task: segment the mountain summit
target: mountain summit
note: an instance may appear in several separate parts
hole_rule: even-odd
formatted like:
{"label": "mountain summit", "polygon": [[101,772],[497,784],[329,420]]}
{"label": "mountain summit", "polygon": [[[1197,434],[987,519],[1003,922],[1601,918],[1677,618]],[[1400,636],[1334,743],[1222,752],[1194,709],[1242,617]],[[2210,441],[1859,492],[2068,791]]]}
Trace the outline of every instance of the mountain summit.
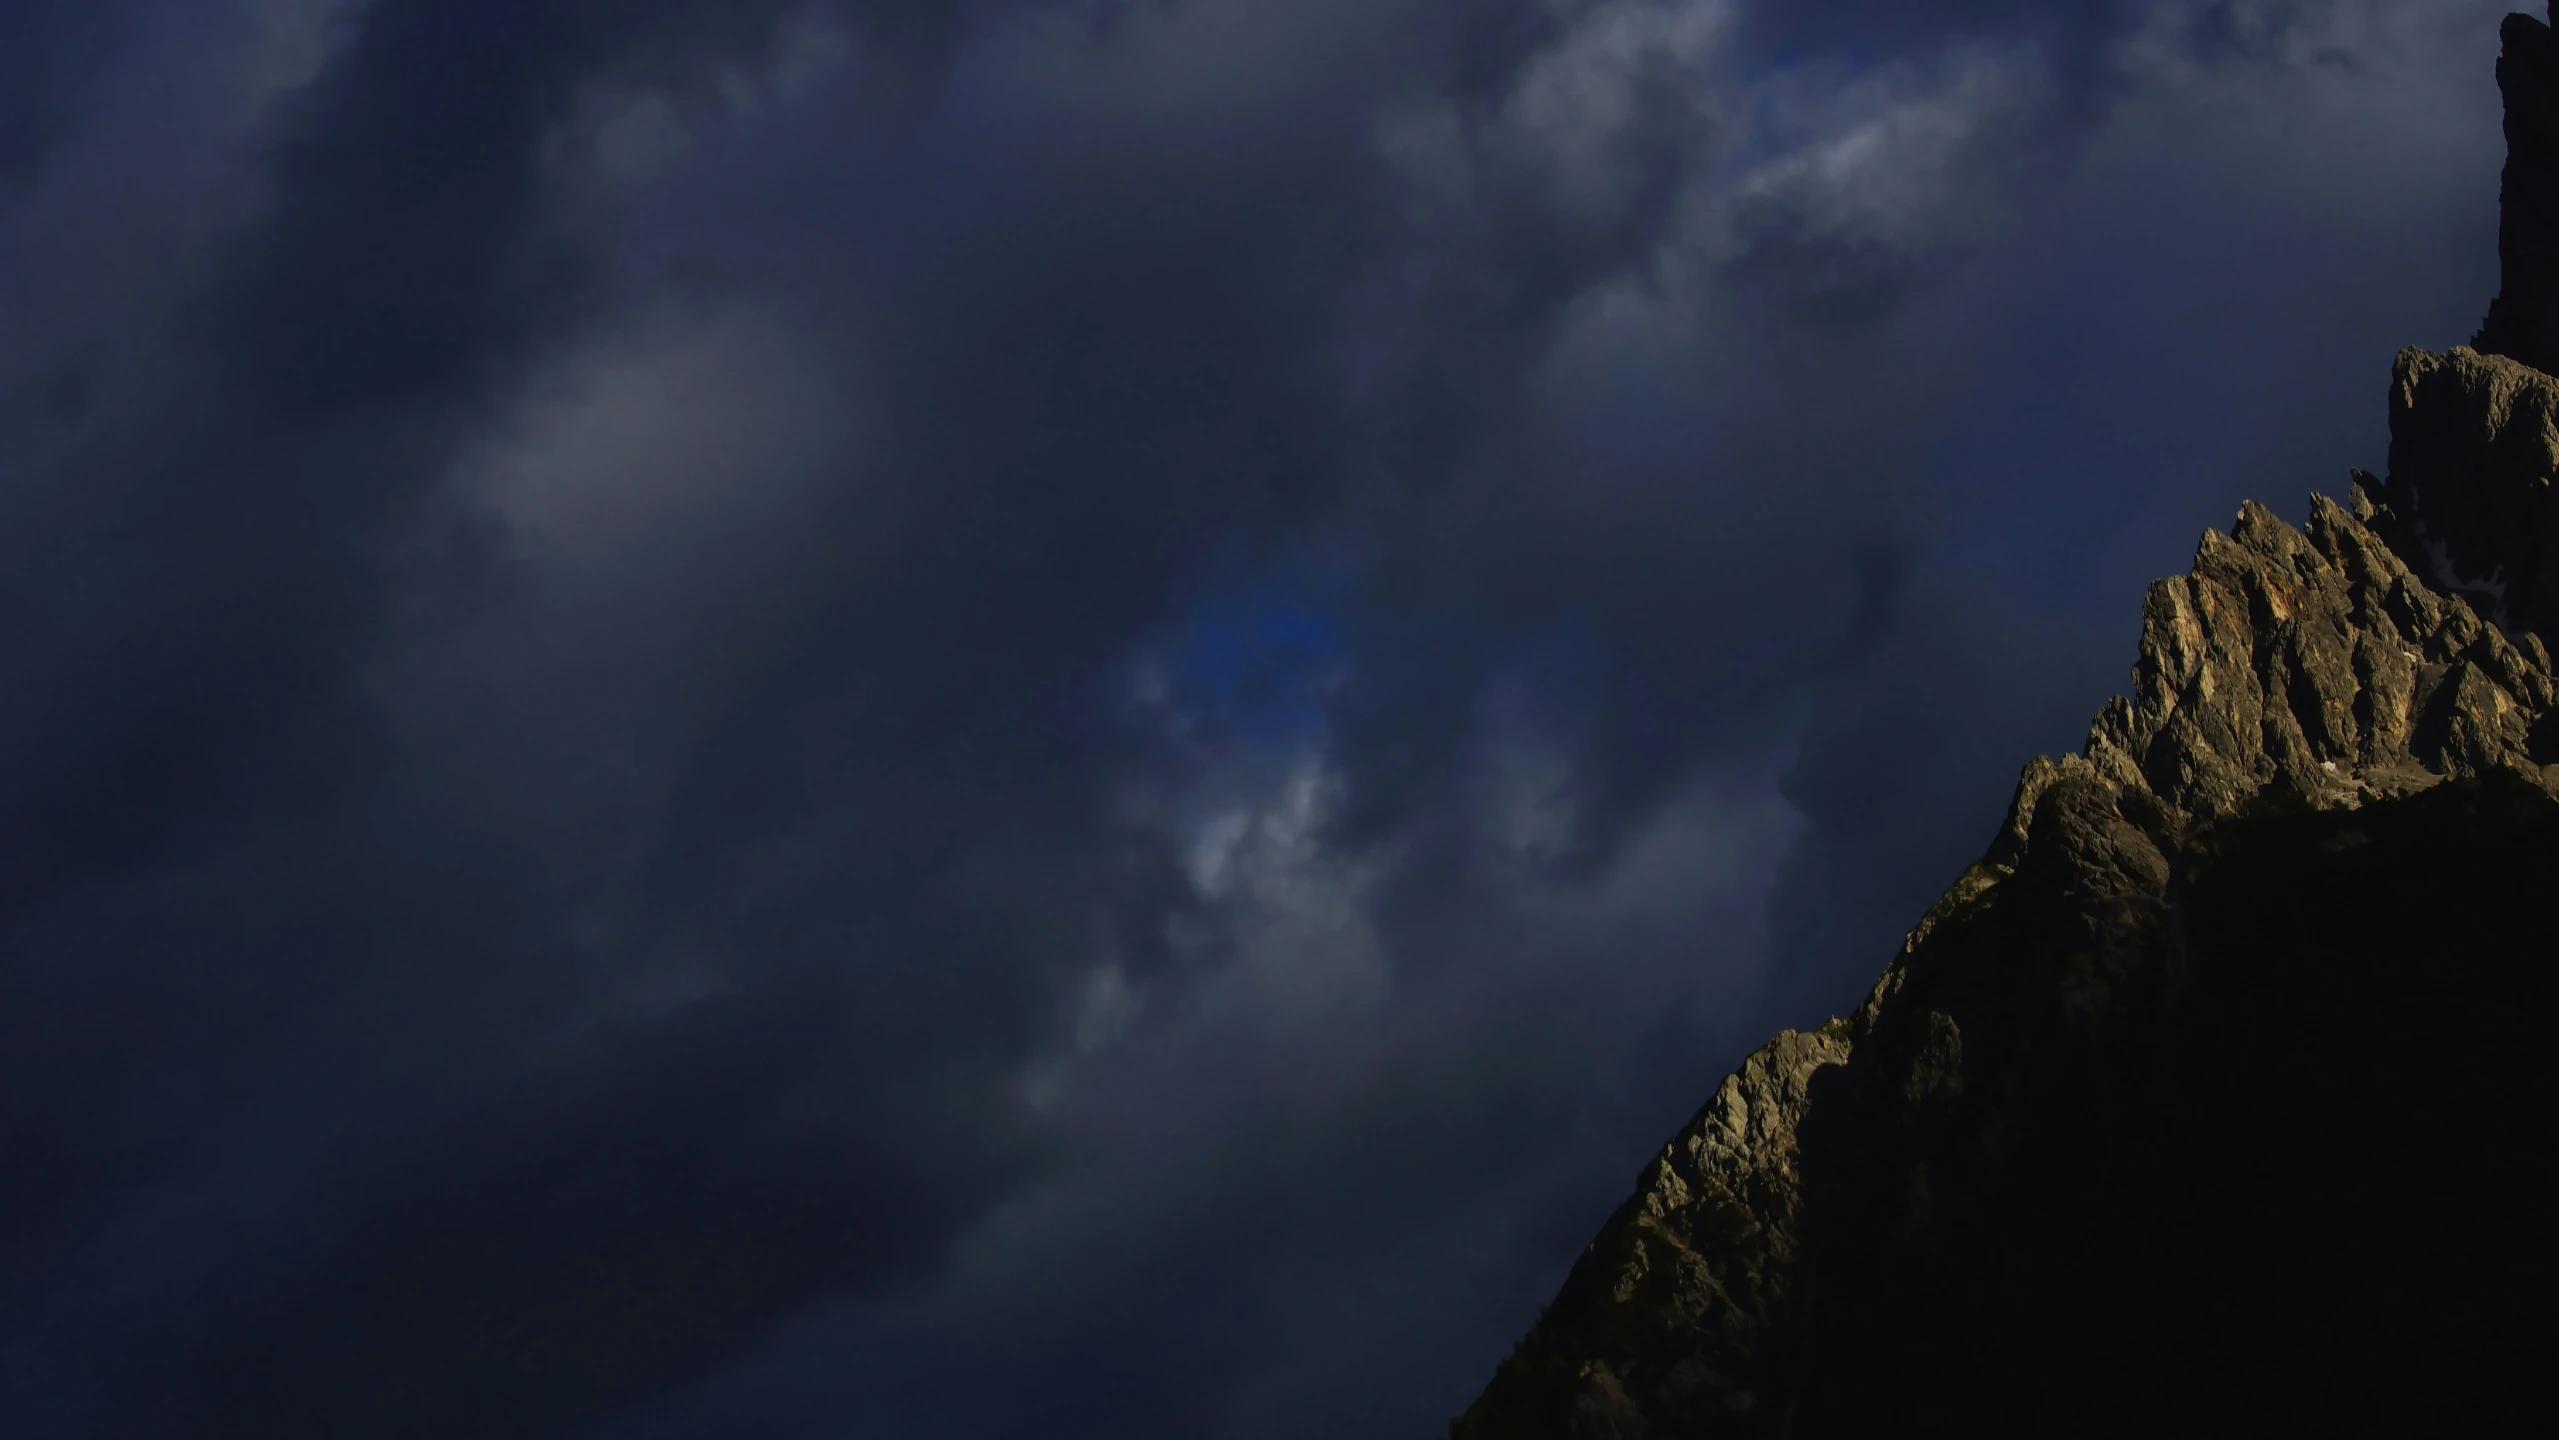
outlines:
{"label": "mountain summit", "polygon": [[1760,1048],[1647,1166],[1546,1311],[1451,1430],[1452,1440],[1989,1435],[2087,1436],[2478,1431],[2537,1408],[2559,1266],[2559,1146],[2547,1036],[2559,982],[2559,695],[2549,645],[2559,640],[2559,37],[2519,14],[2502,31],[2508,157],[2501,194],[2501,289],[2470,347],[2402,351],[2391,369],[2388,477],[2355,473],[2350,505],[2315,495],[2300,529],[2253,502],[2202,540],[2190,572],[2150,587],[2130,694],[2104,706],[2079,754],[2028,763],[2001,831],[1916,926],[1856,1014]]}

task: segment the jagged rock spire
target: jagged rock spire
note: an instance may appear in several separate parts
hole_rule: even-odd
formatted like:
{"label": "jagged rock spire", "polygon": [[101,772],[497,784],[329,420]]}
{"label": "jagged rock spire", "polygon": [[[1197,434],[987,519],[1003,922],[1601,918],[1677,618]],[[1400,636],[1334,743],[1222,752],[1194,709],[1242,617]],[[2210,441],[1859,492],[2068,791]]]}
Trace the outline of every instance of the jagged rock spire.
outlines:
{"label": "jagged rock spire", "polygon": [[2549,25],[2526,14],[2512,14],[2501,27],[2503,52],[2495,71],[2504,99],[2508,157],[2501,179],[2499,244],[2500,288],[2471,347],[2481,352],[2506,356],[2545,372],[2559,372],[2559,38]]}

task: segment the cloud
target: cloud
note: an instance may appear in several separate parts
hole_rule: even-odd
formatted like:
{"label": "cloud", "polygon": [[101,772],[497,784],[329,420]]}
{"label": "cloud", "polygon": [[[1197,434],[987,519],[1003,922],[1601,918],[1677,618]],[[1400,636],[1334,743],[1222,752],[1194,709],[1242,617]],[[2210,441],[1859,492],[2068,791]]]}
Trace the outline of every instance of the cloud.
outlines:
{"label": "cloud", "polygon": [[83,89],[94,80],[112,51],[117,29],[126,19],[118,6],[42,1],[13,8],[1,31],[0,92],[8,97],[0,111],[0,179],[21,188],[39,173],[82,107]]}
{"label": "cloud", "polygon": [[26,1163],[0,1197],[0,1402],[35,1434],[897,1435],[1425,1433],[1478,1384],[1648,1152],[1766,1029],[1839,1009],[1988,828],[2026,751],[2069,744],[2130,641],[2129,597],[2245,493],[2276,499],[2367,462],[2390,347],[2463,335],[2487,286],[2493,8],[1654,3],[523,5],[139,6],[45,74],[46,138],[0,154],[24,326],[3,329],[8,712],[0,727],[0,1136]]}

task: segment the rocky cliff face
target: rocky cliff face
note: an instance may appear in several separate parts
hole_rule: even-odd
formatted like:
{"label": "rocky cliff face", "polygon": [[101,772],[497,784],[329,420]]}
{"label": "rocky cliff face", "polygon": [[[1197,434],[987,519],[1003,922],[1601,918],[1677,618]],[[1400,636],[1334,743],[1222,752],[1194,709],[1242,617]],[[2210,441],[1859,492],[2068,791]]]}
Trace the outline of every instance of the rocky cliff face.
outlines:
{"label": "rocky cliff face", "polygon": [[1479,1400],[1451,1425],[1454,1440],[1616,1440],[1647,1436],[2102,1435],[2480,1429],[2526,1397],[2547,1353],[2559,1158],[2544,1034],[2559,978],[2559,695],[2546,637],[2559,637],[2559,382],[2526,360],[2559,361],[2559,45],[2538,21],[2515,17],[2499,73],[2509,101],[2504,288],[2480,339],[2509,353],[2403,351],[2392,370],[2390,476],[2357,475],[2350,507],[2316,496],[2300,530],[2252,502],[2227,534],[2207,531],[2189,573],[2151,586],[2130,694],[2102,709],[2080,754],[2028,764],[2003,830],[1913,930],[1857,1014],[1811,1034],[1783,1033],[1747,1061],[1657,1157]]}
{"label": "rocky cliff face", "polygon": [[2559,636],[2559,499],[2554,499],[2552,478],[2559,475],[2559,416],[2546,375],[2511,360],[2456,349],[2445,357],[2410,350],[2399,357],[2391,393],[2391,478],[2376,485],[2394,516],[2393,544],[2421,561],[2421,572],[2450,593],[2461,595],[2502,627]]}

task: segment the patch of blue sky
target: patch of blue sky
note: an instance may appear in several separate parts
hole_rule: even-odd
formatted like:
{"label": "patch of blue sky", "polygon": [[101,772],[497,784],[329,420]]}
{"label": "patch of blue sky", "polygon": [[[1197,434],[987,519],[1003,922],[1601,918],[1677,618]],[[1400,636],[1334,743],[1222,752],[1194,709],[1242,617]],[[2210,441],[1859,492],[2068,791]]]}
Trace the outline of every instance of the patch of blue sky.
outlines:
{"label": "patch of blue sky", "polygon": [[1231,567],[1146,654],[1157,698],[1193,739],[1240,746],[1267,759],[1321,750],[1335,738],[1348,704],[1367,718],[1440,712],[1460,727],[1495,717],[1476,707],[1490,701],[1501,714],[1497,723],[1523,725],[1567,744],[1597,724],[1612,695],[1611,662],[1599,628],[1586,615],[1549,616],[1523,628],[1472,606],[1383,606],[1353,565],[1301,552]]}
{"label": "patch of blue sky", "polygon": [[1169,703],[1192,722],[1260,747],[1289,748],[1320,739],[1327,731],[1327,698],[1349,661],[1348,612],[1355,590],[1355,576],[1343,566],[1292,554],[1237,574],[1204,594],[1159,653]]}
{"label": "patch of blue sky", "polygon": [[1784,41],[1744,64],[1737,75],[1741,93],[1748,97],[1747,120],[1733,159],[1746,171],[1799,152],[1820,123],[1818,107],[1806,114],[1806,95],[1835,95],[1888,62],[1864,43],[1851,40],[1815,49]]}

